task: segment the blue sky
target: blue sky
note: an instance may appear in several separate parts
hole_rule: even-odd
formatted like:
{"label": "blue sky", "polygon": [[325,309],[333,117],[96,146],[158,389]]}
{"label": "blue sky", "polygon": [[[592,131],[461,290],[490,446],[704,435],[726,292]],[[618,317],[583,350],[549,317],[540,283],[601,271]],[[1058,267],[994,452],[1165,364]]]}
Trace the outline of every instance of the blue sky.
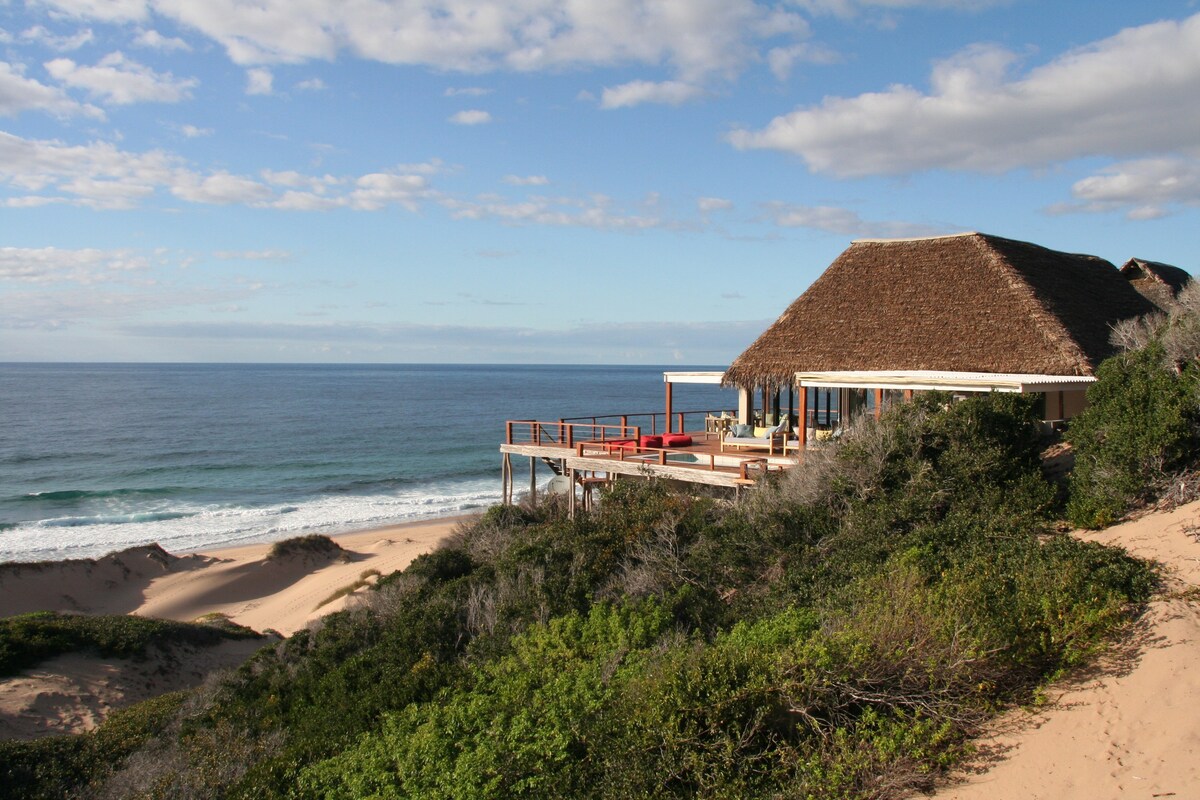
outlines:
{"label": "blue sky", "polygon": [[854,239],[982,231],[1121,262],[1134,255],[1196,270],[1200,201],[1200,5],[1196,1],[1123,3],[1032,0],[570,0],[304,0],[0,0],[0,360],[94,361],[728,363]]}

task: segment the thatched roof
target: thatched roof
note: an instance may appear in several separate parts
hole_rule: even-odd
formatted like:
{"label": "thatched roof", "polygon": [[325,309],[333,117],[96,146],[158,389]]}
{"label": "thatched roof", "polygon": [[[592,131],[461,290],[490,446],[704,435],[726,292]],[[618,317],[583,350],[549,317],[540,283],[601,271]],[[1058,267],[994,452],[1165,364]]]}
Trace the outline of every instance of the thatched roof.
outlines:
{"label": "thatched roof", "polygon": [[1090,376],[1099,362],[1114,352],[1109,342],[1110,324],[1154,310],[1152,304],[1140,295],[1111,263],[1097,257],[1056,252],[1033,244],[977,233],[922,239],[854,242],[725,372],[725,385],[784,385],[799,371],[868,370],[932,370]]}
{"label": "thatched roof", "polygon": [[1191,275],[1178,267],[1162,263],[1133,258],[1128,261],[1121,267],[1120,271],[1137,291],[1163,311],[1170,311],[1175,304],[1176,299],[1181,291],[1191,279]]}

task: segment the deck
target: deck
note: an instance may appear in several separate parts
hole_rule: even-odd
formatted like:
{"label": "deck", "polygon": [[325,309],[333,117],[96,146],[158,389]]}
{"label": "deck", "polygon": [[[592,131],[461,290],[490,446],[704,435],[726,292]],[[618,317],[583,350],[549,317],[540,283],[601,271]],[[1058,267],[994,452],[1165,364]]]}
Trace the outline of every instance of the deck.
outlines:
{"label": "deck", "polygon": [[[699,484],[737,489],[752,485],[768,472],[788,469],[800,463],[803,454],[793,450],[787,453],[753,449],[721,452],[719,435],[715,430],[693,429],[685,431],[692,440],[692,445],[675,447],[640,447],[638,442],[641,435],[666,428],[655,419],[648,425],[629,425],[629,417],[622,417],[617,423],[517,420],[507,422],[505,441],[499,446],[504,458],[505,501],[510,503],[513,480],[511,457],[515,455],[530,458],[530,490],[536,494],[536,462],[540,460],[551,465],[556,473],[567,476],[575,483],[584,487],[619,475],[663,478]],[[680,414],[678,422],[681,426],[686,422],[686,415]]]}

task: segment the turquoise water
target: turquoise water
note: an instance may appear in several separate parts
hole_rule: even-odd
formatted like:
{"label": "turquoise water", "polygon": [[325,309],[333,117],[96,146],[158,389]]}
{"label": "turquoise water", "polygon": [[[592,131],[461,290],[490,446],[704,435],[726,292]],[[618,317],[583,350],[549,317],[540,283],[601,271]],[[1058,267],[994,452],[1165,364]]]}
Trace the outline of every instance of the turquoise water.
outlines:
{"label": "turquoise water", "polygon": [[[88,365],[0,364],[0,561],[86,557],[156,540],[172,553],[276,539],[312,532],[332,532],[476,511],[500,500],[499,446],[507,419],[537,419],[662,411],[662,367],[431,365]],[[736,406],[736,393],[702,385],[676,386],[675,408],[683,410]]]}

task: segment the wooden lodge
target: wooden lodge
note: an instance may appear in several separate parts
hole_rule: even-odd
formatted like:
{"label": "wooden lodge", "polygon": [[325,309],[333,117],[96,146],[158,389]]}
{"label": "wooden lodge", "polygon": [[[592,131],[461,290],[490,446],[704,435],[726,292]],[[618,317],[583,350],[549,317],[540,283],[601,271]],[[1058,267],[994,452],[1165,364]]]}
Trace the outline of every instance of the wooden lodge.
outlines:
{"label": "wooden lodge", "polygon": [[[536,463],[542,460],[557,473],[551,487],[568,492],[573,510],[578,486],[586,508],[595,487],[624,476],[651,476],[738,490],[769,472],[802,465],[805,449],[831,436],[857,414],[874,413],[919,391],[1038,393],[1048,426],[1059,424],[1081,411],[1099,363],[1116,351],[1109,339],[1113,324],[1169,307],[1191,276],[1168,265],[1133,258],[1120,269],[1098,257],[1056,251],[979,232],[919,239],[855,241],[725,372],[666,372],[664,413],[555,421],[510,420],[502,446],[504,503],[512,502],[515,483],[512,455],[529,458],[530,496],[537,502]],[[674,411],[674,385],[713,382],[739,391],[737,411]]]}

